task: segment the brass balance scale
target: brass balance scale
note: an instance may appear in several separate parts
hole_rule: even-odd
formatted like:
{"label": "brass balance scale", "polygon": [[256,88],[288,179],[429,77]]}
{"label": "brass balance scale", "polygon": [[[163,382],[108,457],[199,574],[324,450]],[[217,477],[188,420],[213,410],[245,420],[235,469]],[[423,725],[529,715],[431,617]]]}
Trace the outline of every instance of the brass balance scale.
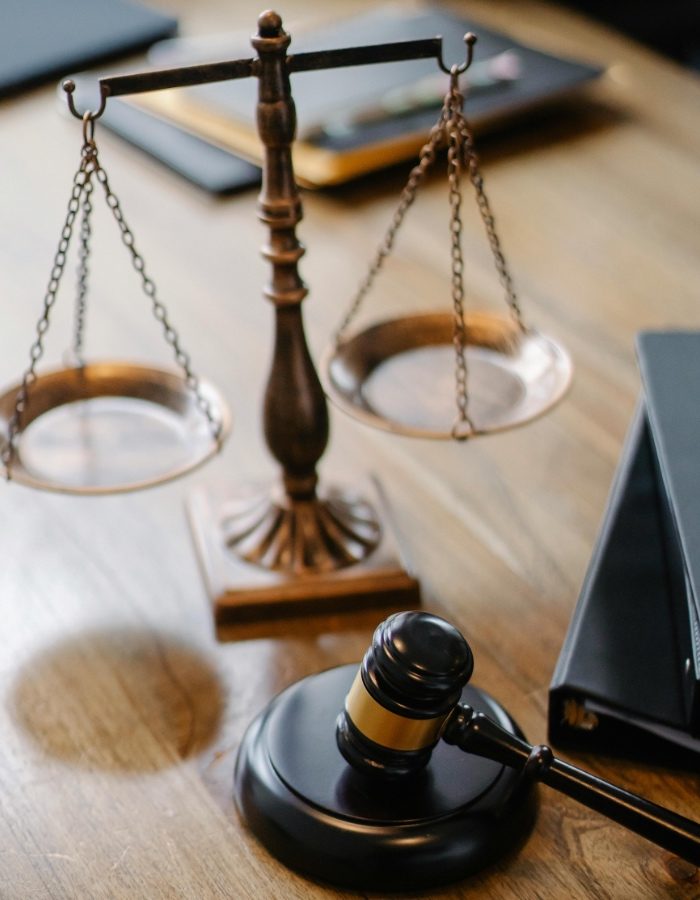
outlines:
{"label": "brass balance scale", "polygon": [[[186,474],[220,451],[232,423],[221,393],[197,374],[151,278],[99,157],[93,133],[109,97],[256,76],[259,82],[258,125],[264,153],[259,215],[270,231],[263,253],[271,266],[271,280],[264,293],[275,307],[275,345],[264,401],[264,430],[268,446],[283,471],[280,485],[263,493],[246,485],[229,496],[198,490],[189,501],[189,518],[217,622],[315,607],[331,610],[359,603],[416,602],[419,585],[404,566],[380,486],[372,481],[359,494],[319,485],[316,469],[327,445],[329,430],[325,389],[341,408],[363,422],[400,434],[458,441],[523,424],[546,411],[564,395],[571,378],[571,360],[559,344],[524,323],[484,189],[470,127],[463,114],[459,80],[471,63],[475,37],[466,35],[466,62],[446,68],[440,38],[287,55],[290,39],[274,11],[261,14],[252,58],[100,79],[100,108],[82,113],[75,108],[73,82],[64,82],[69,109],[82,120],[83,146],[27,369],[20,382],[0,395],[0,450],[8,479],[36,488],[79,494],[106,494],[148,487]],[[431,57],[451,79],[442,109],[402,193],[396,214],[321,364],[323,386],[307,348],[300,308],[308,290],[297,270],[304,249],[295,236],[302,212],[291,160],[295,115],[289,76],[294,72]],[[83,351],[94,186],[101,187],[144,291],[180,371],[169,371],[117,361],[85,362]],[[356,332],[351,329],[423,181],[442,148],[447,147],[451,248],[451,311],[388,319]],[[464,309],[460,178],[465,172],[472,183],[506,301],[505,315]],[[78,216],[80,241],[72,365],[41,373],[36,372]],[[396,385],[410,384],[434,375],[429,393],[398,405]]]}

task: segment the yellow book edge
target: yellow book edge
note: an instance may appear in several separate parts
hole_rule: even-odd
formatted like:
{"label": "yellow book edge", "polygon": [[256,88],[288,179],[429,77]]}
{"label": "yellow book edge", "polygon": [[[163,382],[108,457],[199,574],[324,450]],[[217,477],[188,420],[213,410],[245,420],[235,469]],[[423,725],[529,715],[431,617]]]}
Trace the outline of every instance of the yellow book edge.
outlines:
{"label": "yellow book edge", "polygon": [[[318,147],[302,140],[294,141],[292,155],[295,173],[299,181],[309,186],[328,186],[344,182],[377,169],[397,163],[417,154],[427,139],[427,131],[401,134],[385,141],[337,152]],[[258,165],[262,164],[263,148],[255,129],[222,115],[174,90],[165,90],[156,93],[140,96],[129,101],[157,116],[170,121],[190,132],[206,139]]]}

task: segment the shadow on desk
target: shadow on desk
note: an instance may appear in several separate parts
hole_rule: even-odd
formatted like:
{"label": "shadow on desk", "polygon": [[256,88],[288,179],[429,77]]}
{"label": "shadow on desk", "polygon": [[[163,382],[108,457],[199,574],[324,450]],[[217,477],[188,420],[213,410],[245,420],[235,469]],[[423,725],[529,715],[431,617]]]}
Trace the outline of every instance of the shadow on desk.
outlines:
{"label": "shadow on desk", "polygon": [[216,672],[196,650],[163,633],[132,629],[87,631],[42,649],[27,661],[13,682],[8,706],[20,727],[44,753],[78,767],[111,771],[150,772],[165,768],[199,752],[213,740],[219,728],[225,695]]}

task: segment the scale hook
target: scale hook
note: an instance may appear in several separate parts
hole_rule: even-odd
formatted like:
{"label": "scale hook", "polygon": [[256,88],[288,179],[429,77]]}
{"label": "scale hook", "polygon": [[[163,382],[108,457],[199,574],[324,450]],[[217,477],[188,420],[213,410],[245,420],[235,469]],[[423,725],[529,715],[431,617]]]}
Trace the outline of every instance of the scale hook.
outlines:
{"label": "scale hook", "polygon": [[92,122],[101,117],[105,110],[110,88],[106,85],[100,83],[100,105],[96,111],[86,111],[82,113],[76,108],[73,96],[76,86],[75,82],[71,79],[67,79],[61,84],[66,96],[68,107],[73,116],[84,122],[86,115]]}
{"label": "scale hook", "polygon": [[471,32],[467,32],[464,36],[464,42],[466,46],[466,59],[464,63],[450,67],[445,65],[442,54],[442,48],[438,60],[438,65],[442,71],[449,75],[455,74],[459,75],[467,71],[472,62],[474,46],[477,40],[477,36]]}

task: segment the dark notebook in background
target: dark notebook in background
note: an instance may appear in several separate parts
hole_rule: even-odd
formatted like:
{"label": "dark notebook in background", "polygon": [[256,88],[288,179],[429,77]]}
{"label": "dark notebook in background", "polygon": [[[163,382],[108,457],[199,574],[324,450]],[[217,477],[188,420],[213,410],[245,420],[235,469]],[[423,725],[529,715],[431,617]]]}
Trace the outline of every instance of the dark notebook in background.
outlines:
{"label": "dark notebook in background", "polygon": [[0,96],[12,94],[29,87],[64,76],[70,72],[145,48],[157,41],[173,35],[177,30],[177,20],[130,0],[2,0],[0,35]]}
{"label": "dark notebook in background", "polygon": [[105,126],[125,140],[159,161],[198,187],[212,194],[227,195],[259,184],[262,175],[259,168],[234,154],[142,109],[115,98],[108,102],[102,121]]}
{"label": "dark notebook in background", "polygon": [[638,350],[644,393],[625,443],[598,538],[575,611],[554,673],[549,696],[549,730],[552,743],[579,749],[659,759],[696,766],[700,757],[700,726],[697,703],[697,628],[695,576],[700,525],[698,478],[700,471],[700,333],[671,332],[640,334]]}

